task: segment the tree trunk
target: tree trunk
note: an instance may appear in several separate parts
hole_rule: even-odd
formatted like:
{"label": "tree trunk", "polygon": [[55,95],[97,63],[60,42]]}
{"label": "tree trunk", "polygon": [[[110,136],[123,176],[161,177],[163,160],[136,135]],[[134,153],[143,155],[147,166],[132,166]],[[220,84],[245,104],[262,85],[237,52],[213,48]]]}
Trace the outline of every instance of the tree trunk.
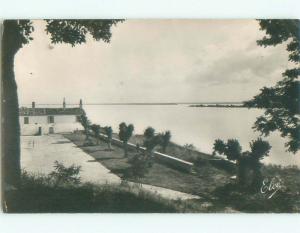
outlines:
{"label": "tree trunk", "polygon": [[108,139],[108,149],[111,150],[111,141],[112,140]]}
{"label": "tree trunk", "polygon": [[2,123],[2,159],[2,190],[7,190],[11,187],[17,188],[20,183],[20,138],[19,115],[19,111],[17,91],[17,87],[14,74],[14,59],[15,55],[22,45],[20,38],[20,34],[17,20],[5,20],[3,24],[2,50],[1,65],[2,70],[1,79],[2,92],[1,98],[2,102],[1,107]]}
{"label": "tree trunk", "polygon": [[261,170],[261,164],[258,160],[254,165],[252,169],[253,171],[252,184],[251,184],[254,189],[256,189],[260,188],[262,184],[263,176]]}
{"label": "tree trunk", "polygon": [[127,142],[123,142],[124,154],[126,158],[128,154],[127,149]]}
{"label": "tree trunk", "polygon": [[245,166],[244,161],[243,161],[239,159],[238,159],[236,164],[237,166],[237,180],[239,185],[243,186],[245,183]]}
{"label": "tree trunk", "polygon": [[88,128],[85,128],[85,131],[86,137],[85,141],[89,140],[89,132]]}

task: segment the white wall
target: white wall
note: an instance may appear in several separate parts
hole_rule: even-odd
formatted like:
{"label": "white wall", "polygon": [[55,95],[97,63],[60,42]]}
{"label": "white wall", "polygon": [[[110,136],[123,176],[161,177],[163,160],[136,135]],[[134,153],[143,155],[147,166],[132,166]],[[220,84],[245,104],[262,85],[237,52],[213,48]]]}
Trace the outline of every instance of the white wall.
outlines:
{"label": "white wall", "polygon": [[[54,123],[76,123],[76,116],[74,115],[54,115]],[[28,116],[29,120],[29,124],[36,124],[34,123],[43,124],[47,124],[48,122],[48,116]],[[20,125],[22,125],[24,124],[24,120],[25,116],[20,116]]]}
{"label": "white wall", "polygon": [[34,135],[38,133],[38,130],[40,126],[42,129],[42,134],[48,134],[49,132],[49,128],[53,126],[54,132],[54,133],[71,132],[75,130],[82,130],[83,128],[79,122],[76,122],[76,116],[74,115],[55,115],[54,118],[54,123],[48,123],[48,116],[28,116],[29,118],[29,124],[24,124],[24,116],[20,116],[19,118],[21,129],[21,135]]}

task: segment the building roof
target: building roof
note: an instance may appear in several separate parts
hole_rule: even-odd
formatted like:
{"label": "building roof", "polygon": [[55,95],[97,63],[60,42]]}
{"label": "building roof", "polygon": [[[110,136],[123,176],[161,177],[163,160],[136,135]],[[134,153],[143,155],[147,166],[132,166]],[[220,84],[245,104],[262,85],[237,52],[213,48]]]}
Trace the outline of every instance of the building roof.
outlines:
{"label": "building roof", "polygon": [[84,114],[84,110],[80,108],[33,108],[21,107],[19,110],[19,115],[22,116],[38,116],[55,115],[80,115]]}

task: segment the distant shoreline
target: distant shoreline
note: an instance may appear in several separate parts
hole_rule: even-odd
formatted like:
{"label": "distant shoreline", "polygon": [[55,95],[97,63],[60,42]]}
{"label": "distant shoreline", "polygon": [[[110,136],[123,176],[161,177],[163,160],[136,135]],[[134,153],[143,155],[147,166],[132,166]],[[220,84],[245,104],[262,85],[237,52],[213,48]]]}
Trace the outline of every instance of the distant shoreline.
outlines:
{"label": "distant shoreline", "polygon": [[236,103],[236,105],[232,104],[200,104],[196,105],[189,105],[189,107],[209,107],[224,108],[248,108],[242,104],[237,105]]}
{"label": "distant shoreline", "polygon": [[[242,102],[165,102],[159,103],[155,102],[149,103],[143,103],[135,102],[137,103],[132,102],[134,103],[85,103],[82,105],[188,105],[191,107],[207,107],[216,106],[216,105],[221,107],[226,106],[230,106],[243,105]],[[59,103],[42,103],[40,104],[36,104],[37,106],[40,105],[53,105],[57,106],[58,105],[62,105]],[[67,105],[78,105],[78,103],[67,103]],[[25,105],[23,106],[32,105],[30,104],[20,104],[20,106]]]}

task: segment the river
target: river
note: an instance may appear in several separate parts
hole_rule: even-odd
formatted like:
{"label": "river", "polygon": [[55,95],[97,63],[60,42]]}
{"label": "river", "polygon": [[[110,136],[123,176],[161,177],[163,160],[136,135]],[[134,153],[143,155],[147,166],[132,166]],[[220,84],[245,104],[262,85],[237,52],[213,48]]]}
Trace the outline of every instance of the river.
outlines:
{"label": "river", "polygon": [[[84,105],[84,109],[92,123],[100,124],[102,126],[111,126],[115,132],[118,132],[118,126],[120,122],[132,123],[135,129],[134,133],[141,135],[148,126],[155,128],[156,132],[161,132],[170,129],[172,136],[171,140],[179,145],[191,144],[200,151],[208,153],[212,153],[213,144],[215,139],[219,139],[226,140],[232,138],[238,139],[244,151],[249,149],[249,142],[260,136],[259,132],[255,132],[252,127],[257,117],[263,114],[263,110],[256,109],[236,108],[198,107],[191,107],[187,104],[165,105],[108,105]],[[267,157],[262,161],[267,164],[275,164],[284,166],[293,165],[300,167],[300,152],[294,154],[287,152],[284,146],[286,139],[282,138],[277,131],[263,138],[269,142],[272,146],[269,157]],[[61,107],[61,105],[37,105],[37,107]],[[69,105],[66,107],[75,107],[75,105]]]}
{"label": "river", "polygon": [[[135,128],[135,133],[142,134],[146,127],[150,126],[154,128],[159,132],[167,130],[171,131],[172,136],[171,140],[181,145],[187,144],[193,144],[199,150],[203,152],[211,153],[214,140],[218,138],[225,140],[232,138],[238,139],[244,150],[248,150],[250,141],[256,139],[260,134],[252,129],[254,123],[256,118],[264,112],[258,109],[234,108],[223,108],[209,107],[205,108],[195,107],[190,107],[185,104],[179,104],[177,105],[85,105],[84,108],[89,119],[94,123],[100,124],[102,126],[112,126],[113,130],[117,133],[119,123],[124,122],[133,124]],[[278,132],[274,132],[264,139],[271,143],[272,148],[269,156],[262,161],[267,164],[279,164],[284,166],[291,165],[296,165],[300,167],[300,153],[294,154],[287,152],[284,146],[285,140],[280,136]]]}

